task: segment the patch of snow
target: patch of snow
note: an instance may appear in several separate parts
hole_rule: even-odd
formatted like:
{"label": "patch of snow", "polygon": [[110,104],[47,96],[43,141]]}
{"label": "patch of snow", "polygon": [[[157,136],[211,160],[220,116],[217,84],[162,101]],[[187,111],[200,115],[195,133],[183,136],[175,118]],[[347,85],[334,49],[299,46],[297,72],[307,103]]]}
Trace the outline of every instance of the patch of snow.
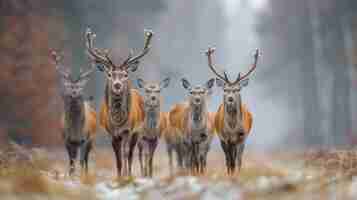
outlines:
{"label": "patch of snow", "polygon": [[357,199],[357,177],[354,176],[352,179],[352,182],[349,188],[349,195],[351,199]]}
{"label": "patch of snow", "polygon": [[109,200],[119,199],[132,200],[136,200],[140,199],[138,194],[136,193],[135,188],[134,186],[130,185],[129,185],[125,187],[112,189],[110,185],[106,183],[99,183],[101,184],[97,184],[96,189],[98,199]]}

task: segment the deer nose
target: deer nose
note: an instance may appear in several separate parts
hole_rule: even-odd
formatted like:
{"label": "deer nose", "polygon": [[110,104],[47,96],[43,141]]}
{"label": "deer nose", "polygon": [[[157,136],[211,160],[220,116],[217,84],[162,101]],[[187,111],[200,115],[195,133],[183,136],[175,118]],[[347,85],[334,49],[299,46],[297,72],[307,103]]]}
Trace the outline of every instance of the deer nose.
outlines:
{"label": "deer nose", "polygon": [[121,88],[121,84],[120,83],[116,83],[115,82],[114,87],[116,90],[120,90]]}
{"label": "deer nose", "polygon": [[151,98],[152,101],[155,101],[156,99],[155,95],[154,97],[153,95]]}
{"label": "deer nose", "polygon": [[231,97],[228,97],[228,102],[233,102],[234,98],[233,100],[233,97],[229,96]]}

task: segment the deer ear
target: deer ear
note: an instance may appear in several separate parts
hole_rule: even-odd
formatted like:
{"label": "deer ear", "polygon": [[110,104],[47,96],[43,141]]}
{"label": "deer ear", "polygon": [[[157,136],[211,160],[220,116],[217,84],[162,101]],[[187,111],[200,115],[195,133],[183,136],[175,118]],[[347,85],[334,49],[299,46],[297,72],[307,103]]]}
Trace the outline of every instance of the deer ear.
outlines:
{"label": "deer ear", "polygon": [[214,86],[215,80],[213,77],[212,79],[208,80],[206,84],[205,85],[207,89],[210,89]]}
{"label": "deer ear", "polygon": [[217,87],[223,87],[225,83],[222,79],[216,78],[216,83]]}
{"label": "deer ear", "polygon": [[138,60],[134,62],[129,64],[128,70],[130,70],[132,72],[138,71],[137,70],[140,63],[140,61]]}
{"label": "deer ear", "polygon": [[137,84],[139,88],[144,88],[145,82],[144,84],[144,79],[143,81],[140,77],[138,80],[137,78]]}
{"label": "deer ear", "polygon": [[104,68],[103,64],[98,64],[100,63],[96,64],[96,66],[98,70],[98,71],[103,72],[105,71]]}
{"label": "deer ear", "polygon": [[249,78],[242,80],[239,82],[240,86],[240,87],[244,87],[248,86],[249,80]]}
{"label": "deer ear", "polygon": [[191,89],[191,85],[187,79],[185,78],[183,78],[181,79],[183,87],[187,90],[190,90]]}
{"label": "deer ear", "polygon": [[170,78],[168,78],[164,79],[164,80],[160,82],[160,88],[162,89],[168,87],[168,86],[170,82]]}

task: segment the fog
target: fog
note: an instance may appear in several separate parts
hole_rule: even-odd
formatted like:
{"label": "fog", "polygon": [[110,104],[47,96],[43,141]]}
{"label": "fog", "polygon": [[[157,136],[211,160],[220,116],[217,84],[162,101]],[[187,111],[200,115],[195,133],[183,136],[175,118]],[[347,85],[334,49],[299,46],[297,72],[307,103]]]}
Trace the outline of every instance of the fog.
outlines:
{"label": "fog", "polygon": [[[285,149],[293,147],[351,145],[355,140],[356,136],[354,123],[357,107],[352,103],[356,101],[355,82],[357,35],[356,16],[356,3],[351,0],[338,1],[334,0],[302,0],[253,0],[193,1],[189,0],[173,1],[156,0],[150,1],[118,1],[112,0],[98,1],[94,0],[68,1],[59,2],[51,1],[41,5],[31,1],[7,3],[0,3],[9,16],[19,16],[18,11],[22,12],[23,19],[28,19],[34,16],[44,20],[48,26],[42,27],[42,32],[36,33],[27,40],[32,41],[41,34],[49,38],[42,48],[62,49],[65,53],[67,62],[77,74],[80,66],[86,66],[87,61],[84,45],[84,31],[89,25],[97,35],[96,43],[98,47],[111,49],[114,62],[121,62],[128,54],[130,47],[139,52],[144,42],[143,29],[152,29],[155,33],[152,43],[152,49],[142,61],[138,71],[131,76],[133,81],[139,77],[148,80],[158,81],[170,76],[171,83],[168,89],[161,91],[164,101],[163,110],[167,111],[175,103],[184,101],[187,93],[181,85],[180,79],[185,77],[193,84],[202,84],[214,76],[207,67],[207,59],[203,52],[210,46],[216,47],[214,61],[221,70],[226,70],[231,78],[235,78],[239,72],[246,72],[253,61],[253,53],[256,48],[261,49],[262,55],[259,60],[257,70],[251,75],[249,85],[242,90],[242,99],[253,114],[253,128],[248,140],[248,147],[254,149]],[[97,71],[87,89],[88,95],[95,95],[97,109],[104,95],[104,75]],[[57,113],[61,104],[57,89],[53,89],[51,93],[42,97],[46,99],[42,105],[51,111]],[[215,87],[209,103],[209,110],[214,112],[222,101],[222,93],[220,88]],[[9,19],[2,16],[1,41],[0,46],[5,49],[7,43],[16,44],[4,37],[11,32],[5,27]],[[4,118],[1,123],[5,126],[3,135],[8,135],[9,119]],[[47,132],[46,128],[29,130],[29,135]],[[54,80],[54,69],[45,73]],[[34,49],[26,49],[24,54],[31,55],[30,51],[39,52]],[[51,80],[51,88],[57,88],[58,83]],[[24,25],[30,24],[37,28],[36,19]],[[39,53],[42,60],[46,59],[44,50]],[[23,135],[22,130],[18,130],[14,135]],[[43,67],[49,64],[47,60],[42,62]],[[15,117],[9,121],[17,122],[19,118]],[[18,57],[14,56],[12,63],[16,63]],[[34,140],[33,143],[47,143]],[[4,110],[5,114],[14,110]],[[20,98],[14,94],[13,98]]]}

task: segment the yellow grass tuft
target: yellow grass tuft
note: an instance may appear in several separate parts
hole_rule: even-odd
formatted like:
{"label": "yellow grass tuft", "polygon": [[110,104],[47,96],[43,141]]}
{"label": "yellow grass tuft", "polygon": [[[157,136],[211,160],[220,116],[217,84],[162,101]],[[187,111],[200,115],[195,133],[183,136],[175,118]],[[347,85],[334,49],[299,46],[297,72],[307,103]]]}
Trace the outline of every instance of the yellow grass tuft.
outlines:
{"label": "yellow grass tuft", "polygon": [[83,173],[81,173],[80,180],[80,182],[84,185],[94,186],[96,183],[96,176],[95,171],[91,172],[87,173],[89,174]]}

